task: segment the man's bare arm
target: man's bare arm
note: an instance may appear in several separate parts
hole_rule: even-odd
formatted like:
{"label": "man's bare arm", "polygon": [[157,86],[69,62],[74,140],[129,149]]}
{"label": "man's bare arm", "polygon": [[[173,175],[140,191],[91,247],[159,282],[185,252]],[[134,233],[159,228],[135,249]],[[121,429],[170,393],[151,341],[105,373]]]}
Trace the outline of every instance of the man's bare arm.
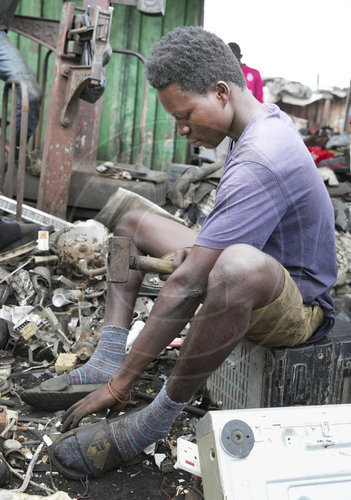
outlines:
{"label": "man's bare arm", "polygon": [[[132,348],[124,363],[112,378],[113,387],[122,393],[126,393],[139,373],[176,337],[192,317],[207,290],[208,275],[222,251],[194,246],[188,254],[186,258],[173,273],[162,288],[144,328]],[[84,417],[92,413],[114,406],[116,402],[106,385],[90,394],[68,409],[62,418],[62,433],[77,426]],[[119,411],[124,405],[117,405]]]}
{"label": "man's bare arm", "polygon": [[206,292],[208,276],[221,251],[198,246],[194,246],[184,261],[169,278],[162,289],[141,334],[138,337],[124,363],[113,378],[114,385],[123,391],[127,390],[137,375],[177,336],[192,317]]}

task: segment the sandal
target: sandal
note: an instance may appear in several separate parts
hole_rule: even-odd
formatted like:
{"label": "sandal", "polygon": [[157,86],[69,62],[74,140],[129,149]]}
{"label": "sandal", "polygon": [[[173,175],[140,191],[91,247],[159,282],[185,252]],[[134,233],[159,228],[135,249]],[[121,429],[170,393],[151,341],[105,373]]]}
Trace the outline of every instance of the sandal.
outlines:
{"label": "sandal", "polygon": [[[87,475],[95,478],[101,476],[106,472],[120,466],[132,465],[140,462],[143,452],[141,452],[131,459],[127,461],[123,459],[116,447],[111,444],[112,438],[108,423],[120,421],[123,426],[126,415],[123,415],[108,421],[104,419],[96,423],[78,427],[63,434],[56,439],[50,447],[50,456],[52,463],[58,471],[67,477],[78,480],[85,479]],[[63,441],[71,436],[75,436],[79,450],[86,467],[90,471],[86,474],[67,467],[59,461],[55,454],[56,446]],[[140,409],[127,413],[129,415]]]}
{"label": "sandal", "polygon": [[68,380],[67,373],[61,375],[42,382],[39,386],[26,390],[21,394],[21,398],[28,404],[32,406],[43,410],[54,411],[70,408],[72,405],[92,392],[106,385],[105,383],[97,384],[93,384],[71,385]]}
{"label": "sandal", "polygon": [[85,479],[87,474],[67,467],[59,461],[55,454],[55,450],[57,445],[66,439],[72,436],[76,437],[78,447],[85,464],[89,471],[88,475],[94,477],[98,477],[109,470],[124,464],[125,462],[116,448],[110,444],[112,439],[106,419],[96,423],[86,425],[76,428],[61,435],[50,447],[50,455],[52,463],[58,471],[67,477],[78,480]]}

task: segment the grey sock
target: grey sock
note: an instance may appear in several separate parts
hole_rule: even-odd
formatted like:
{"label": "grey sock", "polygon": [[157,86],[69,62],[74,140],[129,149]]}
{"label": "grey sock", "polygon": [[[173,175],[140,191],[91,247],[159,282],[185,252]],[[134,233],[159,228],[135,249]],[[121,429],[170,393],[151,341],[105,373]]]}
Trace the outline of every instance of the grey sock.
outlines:
{"label": "grey sock", "polygon": [[69,383],[73,385],[93,384],[100,383],[106,383],[111,376],[115,373],[122,364],[125,358],[125,352],[127,337],[129,332],[125,328],[113,326],[103,326],[101,336],[99,342],[93,355],[83,366],[70,372],[68,376]]}
{"label": "grey sock", "polygon": [[[113,440],[112,446],[116,447],[123,459],[127,462],[148,446],[159,439],[166,437],[174,421],[188,402],[178,403],[171,400],[167,394],[165,384],[152,403],[138,412],[125,416],[125,418],[115,420],[108,423]],[[73,436],[66,439],[56,446],[55,455],[65,466],[84,473],[88,474],[89,470],[78,450],[77,438]]]}
{"label": "grey sock", "polygon": [[115,445],[123,458],[128,461],[151,444],[162,438],[166,437],[174,421],[188,402],[180,403],[175,402],[168,397],[166,390],[166,383],[161,390],[152,403],[138,412],[126,416],[121,423],[118,421],[113,421],[109,424],[111,433],[115,441]]}

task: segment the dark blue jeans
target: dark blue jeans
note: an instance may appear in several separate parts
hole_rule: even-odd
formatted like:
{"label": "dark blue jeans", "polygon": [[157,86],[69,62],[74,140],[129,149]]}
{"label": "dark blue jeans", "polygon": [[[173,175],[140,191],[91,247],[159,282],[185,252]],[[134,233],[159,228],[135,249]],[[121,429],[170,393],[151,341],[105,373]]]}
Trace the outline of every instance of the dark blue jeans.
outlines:
{"label": "dark blue jeans", "polygon": [[[27,85],[29,97],[29,103],[30,107],[28,119],[28,137],[30,137],[38,124],[41,101],[41,91],[33,74],[27,65],[19,51],[9,40],[5,31],[0,31],[0,79],[5,81],[9,78],[13,78],[24,81]],[[20,107],[20,98],[17,111],[17,137],[19,137],[20,125],[20,118],[21,114]]]}
{"label": "dark blue jeans", "polygon": [[20,238],[21,236],[20,226],[18,222],[8,217],[4,216],[0,218],[0,250],[4,248]]}

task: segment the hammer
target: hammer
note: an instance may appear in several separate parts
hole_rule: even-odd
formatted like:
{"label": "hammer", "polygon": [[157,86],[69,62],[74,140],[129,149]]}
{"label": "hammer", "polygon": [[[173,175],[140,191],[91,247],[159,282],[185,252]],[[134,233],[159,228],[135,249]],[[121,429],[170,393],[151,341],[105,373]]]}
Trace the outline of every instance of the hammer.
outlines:
{"label": "hammer", "polygon": [[166,260],[145,256],[131,255],[131,240],[127,237],[112,237],[109,241],[109,247],[107,269],[107,281],[121,283],[127,282],[129,278],[129,269],[151,272],[156,272],[162,274],[171,274],[174,270],[172,263]]}

